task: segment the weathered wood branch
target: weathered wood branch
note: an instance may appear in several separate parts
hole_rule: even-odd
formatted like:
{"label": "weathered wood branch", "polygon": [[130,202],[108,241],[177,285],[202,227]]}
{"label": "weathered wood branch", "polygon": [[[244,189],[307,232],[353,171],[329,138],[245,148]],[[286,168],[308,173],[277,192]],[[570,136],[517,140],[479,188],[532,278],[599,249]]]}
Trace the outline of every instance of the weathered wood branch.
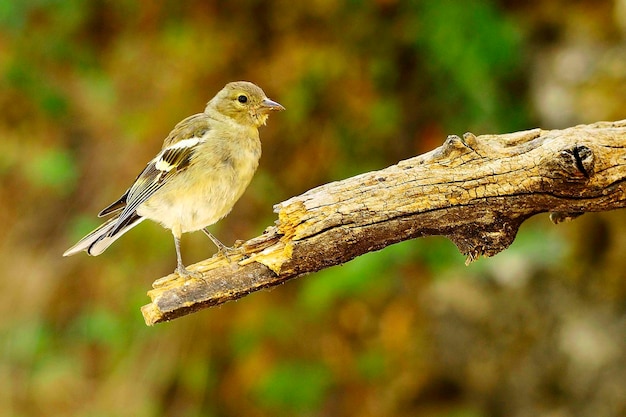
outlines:
{"label": "weathered wood branch", "polygon": [[260,236],[239,245],[241,254],[227,262],[223,257],[215,257],[193,265],[190,269],[201,271],[204,278],[184,280],[174,274],[155,281],[149,295],[153,302],[141,308],[146,322],[150,325],[239,298],[258,290],[278,285],[294,277],[346,262],[362,254],[381,249],[396,242],[431,235],[445,235],[453,241],[469,262],[481,256],[491,256],[507,248],[513,242],[521,222],[538,213],[552,212],[551,219],[556,223],[576,217],[582,213],[616,209],[626,206],[626,120],[547,131],[538,129],[508,134],[475,136],[468,132],[462,137],[450,135],[441,147],[382,170],[367,173],[321,186],[276,205],[278,220]]}

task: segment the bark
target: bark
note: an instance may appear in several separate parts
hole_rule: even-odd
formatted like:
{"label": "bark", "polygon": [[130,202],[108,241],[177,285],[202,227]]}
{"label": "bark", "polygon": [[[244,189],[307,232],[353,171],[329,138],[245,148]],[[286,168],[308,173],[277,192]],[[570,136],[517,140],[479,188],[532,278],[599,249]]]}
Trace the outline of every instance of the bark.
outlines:
{"label": "bark", "polygon": [[404,240],[433,235],[448,236],[470,262],[481,256],[491,256],[507,248],[513,242],[521,222],[536,214],[550,211],[553,223],[572,219],[584,213],[617,209],[625,206],[624,181],[626,177],[626,120],[614,122],[602,122],[559,130],[536,129],[508,134],[476,136],[470,133],[449,136],[441,147],[379,171],[370,172],[318,187],[276,205],[277,221],[261,235],[239,245],[229,262],[222,256],[211,258],[189,267],[203,273],[203,279],[183,279],[173,274],[155,281],[149,295],[153,302],[141,308],[147,325],[170,320],[204,308],[240,298],[263,288],[273,287],[295,277],[349,261],[358,256]]}

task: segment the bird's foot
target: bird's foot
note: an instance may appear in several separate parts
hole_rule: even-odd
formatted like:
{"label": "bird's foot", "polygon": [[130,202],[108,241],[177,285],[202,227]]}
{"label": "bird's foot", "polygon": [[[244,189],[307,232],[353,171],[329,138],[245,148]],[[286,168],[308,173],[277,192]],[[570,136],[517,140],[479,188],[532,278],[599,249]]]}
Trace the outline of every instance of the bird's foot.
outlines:
{"label": "bird's foot", "polygon": [[233,260],[230,256],[234,257],[237,255],[243,255],[241,248],[237,247],[229,247],[225,245],[219,240],[212,235],[207,228],[204,228],[203,231],[212,241],[218,249],[217,256],[223,255],[230,264],[232,264]]}
{"label": "bird's foot", "polygon": [[203,274],[199,271],[191,271],[187,269],[184,265],[180,264],[175,270],[175,274],[176,273],[181,277],[185,279],[203,279]]}
{"label": "bird's foot", "polygon": [[221,244],[217,245],[218,249],[217,255],[219,256],[221,255],[225,257],[229,264],[233,264],[234,258],[245,255],[241,247],[230,247],[225,245],[220,243]]}

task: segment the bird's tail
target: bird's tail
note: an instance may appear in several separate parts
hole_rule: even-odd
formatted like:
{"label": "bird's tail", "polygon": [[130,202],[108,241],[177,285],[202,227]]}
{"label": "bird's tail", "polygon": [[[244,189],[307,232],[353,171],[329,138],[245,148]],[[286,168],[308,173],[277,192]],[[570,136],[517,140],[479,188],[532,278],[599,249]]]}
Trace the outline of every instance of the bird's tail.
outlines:
{"label": "bird's tail", "polygon": [[70,256],[85,250],[89,255],[96,256],[103,252],[115,241],[128,231],[141,222],[146,218],[135,214],[126,219],[121,225],[118,221],[120,216],[116,216],[108,220],[84,237],[73,246],[64,252],[62,256]]}

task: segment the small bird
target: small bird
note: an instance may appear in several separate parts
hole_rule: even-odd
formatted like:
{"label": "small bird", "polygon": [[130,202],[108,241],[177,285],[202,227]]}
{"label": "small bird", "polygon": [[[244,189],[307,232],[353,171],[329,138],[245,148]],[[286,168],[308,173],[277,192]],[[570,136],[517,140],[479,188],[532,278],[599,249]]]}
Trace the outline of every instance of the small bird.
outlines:
{"label": "small bird", "polygon": [[178,123],[164,141],[161,151],[150,161],[127,191],[116,201],[101,211],[98,216],[114,215],[66,251],[62,256],[70,256],[84,250],[90,255],[96,256],[100,254],[125,233],[146,219],[154,220],[172,231],[177,257],[176,273],[185,277],[202,275],[188,270],[182,262],[180,243],[182,233],[203,230],[217,247],[218,251],[226,255],[229,249],[206,229],[227,215],[248,186],[258,166],[261,150],[258,128],[266,123],[270,112],[284,110],[283,106],[267,97],[261,88],[250,82],[241,81],[228,83],[218,94],[209,101],[203,113],[193,115]]}

